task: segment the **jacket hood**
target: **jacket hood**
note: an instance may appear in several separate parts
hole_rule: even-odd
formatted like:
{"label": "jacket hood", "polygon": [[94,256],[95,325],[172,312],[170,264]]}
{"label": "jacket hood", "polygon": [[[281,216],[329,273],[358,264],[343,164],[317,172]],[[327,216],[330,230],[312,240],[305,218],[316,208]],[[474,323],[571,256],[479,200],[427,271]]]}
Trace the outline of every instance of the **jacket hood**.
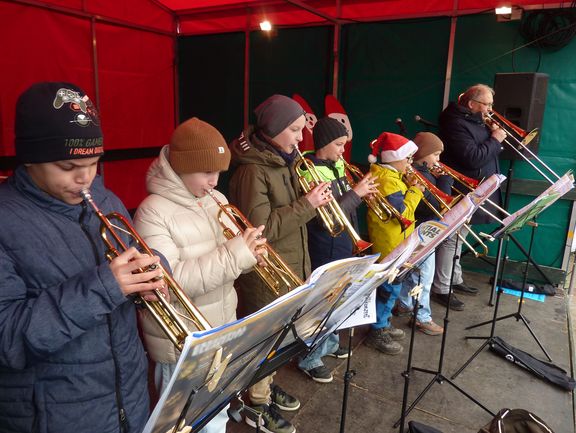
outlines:
{"label": "jacket hood", "polygon": [[235,167],[246,164],[252,164],[275,167],[287,166],[285,160],[277,153],[269,147],[269,144],[262,139],[256,134],[253,126],[250,126],[236,139],[229,146],[232,154],[231,167]]}
{"label": "jacket hood", "polygon": [[452,119],[456,118],[460,119],[464,119],[475,123],[482,124],[484,123],[482,115],[480,112],[476,113],[472,113],[469,109],[455,102],[450,102],[449,106],[440,114],[441,118],[448,119]]}
{"label": "jacket hood", "polygon": [[202,200],[211,197],[207,196],[197,199],[186,187],[177,173],[172,168],[168,159],[168,144],[161,149],[159,156],[153,161],[148,170],[146,176],[146,181],[147,189],[150,194],[156,194],[168,198],[172,201],[182,206],[187,207],[192,203],[198,200]]}

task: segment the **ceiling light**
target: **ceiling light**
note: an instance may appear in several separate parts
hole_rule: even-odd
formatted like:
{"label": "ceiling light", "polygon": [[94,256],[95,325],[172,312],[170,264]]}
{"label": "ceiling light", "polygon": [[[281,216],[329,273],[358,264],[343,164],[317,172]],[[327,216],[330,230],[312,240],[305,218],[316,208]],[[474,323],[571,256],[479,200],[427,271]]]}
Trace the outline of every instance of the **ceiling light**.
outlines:
{"label": "ceiling light", "polygon": [[495,9],[495,14],[498,15],[510,15],[512,12],[512,8],[509,6],[503,6]]}
{"label": "ceiling light", "polygon": [[265,21],[260,22],[260,29],[263,31],[271,31],[272,29],[272,25],[269,21],[265,20]]}

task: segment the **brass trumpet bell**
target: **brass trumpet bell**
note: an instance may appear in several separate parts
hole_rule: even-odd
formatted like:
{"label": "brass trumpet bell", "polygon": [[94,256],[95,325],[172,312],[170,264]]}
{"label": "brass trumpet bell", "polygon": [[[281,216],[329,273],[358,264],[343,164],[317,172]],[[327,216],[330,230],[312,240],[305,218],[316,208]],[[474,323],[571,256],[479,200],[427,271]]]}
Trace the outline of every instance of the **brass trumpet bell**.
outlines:
{"label": "brass trumpet bell", "polygon": [[[387,200],[382,193],[378,192],[375,194],[371,194],[363,197],[362,199],[366,204],[382,222],[386,222],[391,218],[395,218],[399,223],[403,232],[414,223],[412,221],[405,217],[395,208]],[[348,180],[353,188],[366,175],[356,166],[349,163],[344,159],[342,158],[345,168]]]}
{"label": "brass trumpet bell", "polygon": [[[353,254],[355,255],[360,253],[371,247],[372,243],[362,240],[348,219],[335,199],[333,199],[327,204],[318,208],[317,211],[326,228],[333,237],[337,236],[345,230],[353,242]],[[295,164],[295,168],[301,188],[305,194],[312,190],[317,185],[323,182],[314,164],[301,153],[297,146],[295,146],[299,159]],[[304,175],[307,172],[312,180],[307,180]]]}
{"label": "brass trumpet bell", "polygon": [[[277,297],[281,295],[281,289],[284,288],[289,291],[303,284],[303,282],[268,243],[261,246],[265,250],[261,257],[266,265],[258,265],[254,266],[254,270],[266,285],[271,292]],[[235,205],[221,203],[211,190],[205,190],[219,207],[218,220],[223,230],[224,235],[227,239],[231,239],[241,234],[248,228],[254,227]],[[236,228],[235,232],[224,220],[224,216]]]}
{"label": "brass trumpet bell", "polygon": [[[126,242],[121,238],[120,233],[128,236],[134,240],[140,251],[151,256],[155,255],[136,231],[129,221],[121,214],[114,212],[104,216],[94,201],[89,190],[84,188],[81,194],[86,203],[92,207],[101,222],[100,235],[108,249],[106,256],[111,261],[129,248]],[[190,333],[180,314],[164,297],[159,289],[154,289],[157,300],[149,301],[138,295],[136,302],[141,304],[149,311],[153,318],[167,336],[178,349],[182,350],[185,339]],[[158,265],[162,270],[162,278],[171,295],[182,307],[186,314],[186,318],[194,323],[198,330],[206,330],[212,328],[209,323],[192,303],[178,284],[164,267],[160,264]],[[152,268],[138,269],[137,273],[146,272]]]}

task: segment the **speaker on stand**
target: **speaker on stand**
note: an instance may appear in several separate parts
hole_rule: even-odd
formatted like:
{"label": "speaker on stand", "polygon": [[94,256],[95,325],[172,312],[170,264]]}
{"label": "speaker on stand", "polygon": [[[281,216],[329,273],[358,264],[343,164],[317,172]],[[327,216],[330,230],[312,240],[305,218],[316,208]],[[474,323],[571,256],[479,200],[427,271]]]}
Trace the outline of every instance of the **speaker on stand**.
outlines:
{"label": "speaker on stand", "polygon": [[[546,100],[548,81],[548,75],[543,73],[496,73],[494,83],[495,96],[494,101],[494,110],[522,129],[528,132],[536,128],[540,129],[542,124]],[[522,158],[519,154],[505,146],[503,151],[500,155],[500,159],[507,160],[517,160]],[[538,150],[540,139],[540,133],[529,143],[528,147],[534,154],[538,154]],[[524,153],[529,159],[531,154]]]}

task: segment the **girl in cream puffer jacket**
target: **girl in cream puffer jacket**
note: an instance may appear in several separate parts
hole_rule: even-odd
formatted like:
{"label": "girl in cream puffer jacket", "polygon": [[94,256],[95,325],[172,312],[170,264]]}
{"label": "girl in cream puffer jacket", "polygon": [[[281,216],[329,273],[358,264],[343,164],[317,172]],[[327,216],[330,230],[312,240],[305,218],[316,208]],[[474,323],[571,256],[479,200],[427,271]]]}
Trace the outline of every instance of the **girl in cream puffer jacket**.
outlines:
{"label": "girl in cream puffer jacket", "polygon": [[[158,157],[152,164],[147,174],[147,187],[150,194],[139,207],[135,217],[136,228],[147,244],[164,255],[172,268],[174,278],[212,326],[217,326],[236,320],[237,297],[233,284],[235,279],[245,270],[249,270],[256,264],[256,260],[243,238],[239,236],[227,241],[217,218],[220,208],[208,194],[198,199],[187,189],[179,175],[173,169],[168,159],[169,146],[165,146]],[[176,363],[179,353],[148,314],[144,311],[142,323],[146,345],[152,360],[162,363]],[[225,196],[214,189],[215,196],[223,203],[227,203]]]}

